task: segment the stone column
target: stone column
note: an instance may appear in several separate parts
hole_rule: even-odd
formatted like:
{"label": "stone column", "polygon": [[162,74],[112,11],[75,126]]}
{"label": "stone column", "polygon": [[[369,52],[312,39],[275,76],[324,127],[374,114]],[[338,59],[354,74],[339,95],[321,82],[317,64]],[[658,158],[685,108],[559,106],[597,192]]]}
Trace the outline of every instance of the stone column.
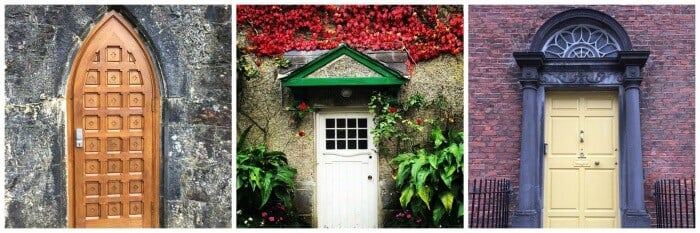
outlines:
{"label": "stone column", "polygon": [[512,227],[530,228],[541,227],[541,209],[538,205],[538,195],[539,186],[538,171],[539,167],[537,130],[537,90],[539,83],[538,69],[542,66],[544,58],[542,53],[529,53],[515,53],[513,54],[518,64],[522,69],[522,76],[519,80],[523,88],[521,138],[520,169],[519,176],[518,204],[513,219]]}
{"label": "stone column", "polygon": [[627,187],[627,208],[624,212],[622,218],[622,226],[628,228],[646,228],[650,227],[650,217],[645,208],[644,199],[644,183],[642,159],[640,109],[639,105],[640,99],[640,86],[642,79],[640,75],[640,71],[647,59],[649,53],[629,52],[621,52],[619,56],[621,64],[625,66],[623,84],[624,90],[624,127],[623,131],[625,144],[623,149],[626,163],[626,172],[621,173],[627,175],[621,179],[626,179]]}

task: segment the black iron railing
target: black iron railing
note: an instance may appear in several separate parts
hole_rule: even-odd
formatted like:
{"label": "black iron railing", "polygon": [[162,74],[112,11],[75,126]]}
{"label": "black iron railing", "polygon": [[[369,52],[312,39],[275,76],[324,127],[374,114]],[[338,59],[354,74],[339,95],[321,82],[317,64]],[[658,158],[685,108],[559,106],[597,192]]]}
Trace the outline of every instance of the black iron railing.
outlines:
{"label": "black iron railing", "polygon": [[695,202],[694,179],[662,179],[655,182],[654,196],[656,209],[657,228],[695,228]]}
{"label": "black iron railing", "polygon": [[479,180],[472,180],[469,193],[469,228],[508,228],[510,199],[511,192],[510,181],[506,180],[484,179]]}

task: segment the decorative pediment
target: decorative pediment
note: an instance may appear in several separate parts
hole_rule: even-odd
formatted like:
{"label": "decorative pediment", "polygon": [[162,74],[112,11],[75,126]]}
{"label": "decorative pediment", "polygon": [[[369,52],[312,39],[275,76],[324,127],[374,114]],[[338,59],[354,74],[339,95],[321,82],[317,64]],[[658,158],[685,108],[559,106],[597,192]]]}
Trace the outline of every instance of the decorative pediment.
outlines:
{"label": "decorative pediment", "polygon": [[311,87],[334,86],[376,86],[401,85],[405,83],[408,79],[398,71],[375,59],[346,45],[342,44],[336,48],[326,53],[321,55],[304,65],[292,71],[281,78],[283,85],[289,87]]}

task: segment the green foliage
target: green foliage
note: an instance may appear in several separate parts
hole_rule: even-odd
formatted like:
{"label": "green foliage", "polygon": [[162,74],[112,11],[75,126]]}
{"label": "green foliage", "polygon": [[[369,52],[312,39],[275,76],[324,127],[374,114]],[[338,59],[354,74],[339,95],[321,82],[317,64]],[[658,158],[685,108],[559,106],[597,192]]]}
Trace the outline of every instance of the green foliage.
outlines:
{"label": "green foliage", "polygon": [[[237,143],[238,148],[236,160],[236,177],[237,209],[241,212],[238,215],[250,217],[264,212],[272,206],[279,205],[283,210],[292,208],[291,200],[294,190],[294,182],[293,178],[297,173],[296,169],[289,166],[286,156],[283,152],[277,151],[268,151],[267,147],[263,145],[251,146],[243,146],[247,137],[251,127],[247,127],[243,132]],[[279,220],[274,219],[270,222],[279,222]],[[292,219],[291,215],[286,218]]]}
{"label": "green foliage", "polygon": [[[395,224],[404,223],[408,226],[455,227],[463,227],[463,156],[464,152],[463,134],[457,123],[457,119],[462,119],[457,115],[453,114],[444,97],[439,94],[437,98],[429,103],[420,95],[413,95],[404,101],[378,93],[372,96],[369,104],[371,112],[375,114],[375,128],[371,131],[381,154],[386,155],[392,151],[397,155],[389,161],[395,176],[397,189],[400,193],[399,202],[403,208],[402,217],[398,214],[393,218],[387,220],[387,224]],[[416,116],[420,114],[427,114],[429,110],[434,110],[433,118]],[[413,220],[409,221],[405,218],[410,211]],[[416,223],[420,218],[420,224]]]}
{"label": "green foliage", "polygon": [[287,68],[289,67],[291,63],[290,59],[289,59],[285,57],[281,56],[274,59],[274,63],[276,67],[283,68]]}
{"label": "green foliage", "polygon": [[247,79],[261,77],[258,65],[247,57],[242,54],[239,53],[237,61],[237,65],[236,65],[239,76],[244,77]]}
{"label": "green foliage", "polygon": [[[397,98],[380,93],[376,93],[370,97],[370,101],[368,105],[371,113],[375,115],[374,120],[375,126],[372,132],[376,146],[380,150],[380,154],[389,154],[391,143],[407,145],[415,142],[414,135],[416,131],[422,131],[424,128],[422,118],[419,123],[412,120],[408,120],[407,116],[425,105],[425,101],[423,96],[418,94],[410,96],[408,101],[400,102]],[[395,149],[394,154],[401,152]],[[411,145],[405,147],[410,148]]]}
{"label": "green foliage", "polygon": [[420,149],[416,152],[403,153],[392,159],[390,163],[398,165],[398,170],[396,180],[397,189],[401,190],[400,203],[404,209],[408,208],[418,216],[429,221],[435,227],[457,226],[462,225],[463,207],[463,154],[464,148],[462,132],[456,133],[445,131],[435,127],[430,133],[430,139],[432,147]]}

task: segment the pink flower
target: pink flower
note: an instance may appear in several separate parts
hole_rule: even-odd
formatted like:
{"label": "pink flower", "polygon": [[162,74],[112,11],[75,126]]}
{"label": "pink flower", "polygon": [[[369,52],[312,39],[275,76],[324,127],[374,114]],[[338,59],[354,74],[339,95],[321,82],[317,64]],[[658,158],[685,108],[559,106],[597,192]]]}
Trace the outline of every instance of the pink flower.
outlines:
{"label": "pink flower", "polygon": [[271,216],[268,218],[269,222],[275,222],[275,218],[272,216]]}
{"label": "pink flower", "polygon": [[404,217],[404,213],[400,212],[396,214],[396,217],[399,218]]}
{"label": "pink flower", "polygon": [[415,221],[417,223],[421,223],[422,221],[422,219],[420,218]]}
{"label": "pink flower", "polygon": [[266,217],[267,217],[268,213],[266,212],[262,212],[261,215],[263,218]]}
{"label": "pink flower", "polygon": [[285,206],[284,205],[280,205],[279,208],[280,210],[284,211],[285,210]]}
{"label": "pink flower", "polygon": [[305,102],[301,102],[301,103],[298,108],[300,109],[298,110],[305,111],[307,108],[307,106]]}
{"label": "pink flower", "polygon": [[283,221],[285,219],[283,217],[279,217],[279,221]]}
{"label": "pink flower", "polygon": [[411,214],[407,214],[406,217],[407,219],[411,219],[412,215]]}

